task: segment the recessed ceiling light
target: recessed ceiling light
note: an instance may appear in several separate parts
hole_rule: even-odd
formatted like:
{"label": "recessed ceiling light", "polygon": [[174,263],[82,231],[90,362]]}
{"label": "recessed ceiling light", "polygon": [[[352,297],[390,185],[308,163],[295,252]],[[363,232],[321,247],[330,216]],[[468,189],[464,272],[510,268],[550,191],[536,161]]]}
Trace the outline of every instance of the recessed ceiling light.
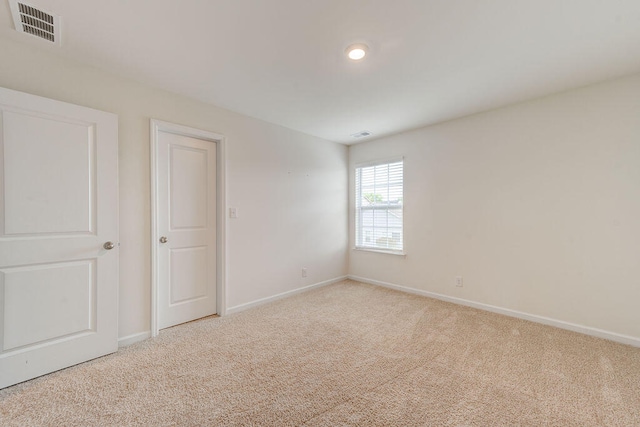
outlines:
{"label": "recessed ceiling light", "polygon": [[365,57],[368,51],[368,46],[364,44],[353,44],[348,47],[345,51],[348,57],[353,60],[360,60]]}

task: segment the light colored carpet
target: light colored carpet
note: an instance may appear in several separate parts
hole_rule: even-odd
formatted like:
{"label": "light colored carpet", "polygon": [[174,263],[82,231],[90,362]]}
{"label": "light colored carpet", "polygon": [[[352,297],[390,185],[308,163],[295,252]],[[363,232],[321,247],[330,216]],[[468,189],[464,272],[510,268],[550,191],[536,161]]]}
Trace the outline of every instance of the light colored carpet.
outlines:
{"label": "light colored carpet", "polygon": [[482,311],[350,281],[346,281],[223,318],[210,318],[162,331],[160,337],[136,344],[111,355],[0,391],[0,426],[170,426],[243,425],[252,426],[472,426],[559,425],[563,426],[640,425],[640,349]]}

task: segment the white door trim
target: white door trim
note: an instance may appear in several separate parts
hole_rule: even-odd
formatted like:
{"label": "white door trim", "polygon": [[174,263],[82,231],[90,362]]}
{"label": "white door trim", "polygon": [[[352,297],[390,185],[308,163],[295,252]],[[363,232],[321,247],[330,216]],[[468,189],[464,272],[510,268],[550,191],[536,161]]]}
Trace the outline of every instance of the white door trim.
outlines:
{"label": "white door trim", "polygon": [[157,244],[159,237],[157,228],[158,218],[158,177],[157,173],[158,151],[158,132],[164,132],[206,140],[216,144],[217,168],[217,175],[216,179],[217,191],[216,209],[217,217],[216,236],[217,263],[216,298],[216,313],[221,316],[225,315],[226,307],[226,209],[227,204],[226,197],[226,159],[225,140],[223,135],[163,121],[151,119],[150,124],[150,143],[151,221],[151,336],[155,337],[159,333],[158,310],[158,261]]}

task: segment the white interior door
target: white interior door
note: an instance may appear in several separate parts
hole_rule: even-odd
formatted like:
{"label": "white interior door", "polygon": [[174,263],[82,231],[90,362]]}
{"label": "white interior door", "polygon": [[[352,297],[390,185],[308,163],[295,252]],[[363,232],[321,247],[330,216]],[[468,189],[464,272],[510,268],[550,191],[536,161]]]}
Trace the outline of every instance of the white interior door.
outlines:
{"label": "white interior door", "polygon": [[156,136],[157,168],[157,246],[158,319],[159,329],[190,321],[216,313],[216,142],[159,129]]}
{"label": "white interior door", "polygon": [[117,222],[117,117],[113,114],[0,88],[0,265],[0,387],[4,387],[97,357],[117,350],[118,229]]}

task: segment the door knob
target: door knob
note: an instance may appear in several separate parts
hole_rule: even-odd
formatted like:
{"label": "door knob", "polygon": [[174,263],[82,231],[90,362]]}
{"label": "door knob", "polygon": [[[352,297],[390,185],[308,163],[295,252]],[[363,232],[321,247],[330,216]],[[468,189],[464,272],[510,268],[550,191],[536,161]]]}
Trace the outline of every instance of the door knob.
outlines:
{"label": "door knob", "polygon": [[108,242],[104,243],[103,248],[107,250],[112,250],[115,246],[116,245],[112,242],[110,241],[106,241]]}
{"label": "door knob", "polygon": [[167,243],[168,239],[167,237],[163,236],[159,239],[160,243]]}

